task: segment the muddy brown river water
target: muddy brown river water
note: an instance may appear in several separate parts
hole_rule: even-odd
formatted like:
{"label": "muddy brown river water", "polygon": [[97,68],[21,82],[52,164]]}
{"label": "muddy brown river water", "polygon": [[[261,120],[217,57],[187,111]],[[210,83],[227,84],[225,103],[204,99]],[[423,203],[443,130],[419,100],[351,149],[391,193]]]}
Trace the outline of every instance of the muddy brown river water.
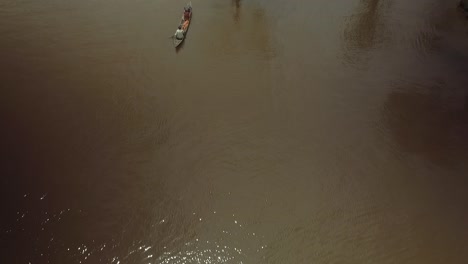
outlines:
{"label": "muddy brown river water", "polygon": [[0,263],[113,263],[169,263],[353,263],[464,264],[468,259],[468,22],[455,1],[421,0],[286,1],[272,0],[193,0],[193,19],[184,44],[176,51],[169,37],[175,32],[185,1],[166,0],[68,0],[3,0],[0,4],[0,102],[1,184]]}

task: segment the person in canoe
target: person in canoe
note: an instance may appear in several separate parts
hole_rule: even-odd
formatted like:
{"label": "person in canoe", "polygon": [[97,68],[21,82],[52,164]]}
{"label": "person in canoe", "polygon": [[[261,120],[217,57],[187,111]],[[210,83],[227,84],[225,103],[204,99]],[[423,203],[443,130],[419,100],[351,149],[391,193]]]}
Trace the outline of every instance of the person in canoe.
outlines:
{"label": "person in canoe", "polygon": [[186,8],[183,16],[185,22],[186,21],[190,19],[190,9]]}
{"label": "person in canoe", "polygon": [[176,31],[174,37],[175,35],[175,38],[180,40],[184,38],[184,29],[183,31],[182,26],[178,26],[178,29]]}

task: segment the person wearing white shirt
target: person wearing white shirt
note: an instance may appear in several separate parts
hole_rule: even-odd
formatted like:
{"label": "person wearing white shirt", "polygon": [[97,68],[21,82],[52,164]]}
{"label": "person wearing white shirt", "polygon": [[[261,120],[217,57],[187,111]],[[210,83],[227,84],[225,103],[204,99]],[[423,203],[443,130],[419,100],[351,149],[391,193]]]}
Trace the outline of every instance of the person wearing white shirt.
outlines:
{"label": "person wearing white shirt", "polygon": [[184,38],[184,29],[183,31],[181,26],[180,25],[176,31],[174,37],[175,35],[176,39],[179,39],[180,40]]}

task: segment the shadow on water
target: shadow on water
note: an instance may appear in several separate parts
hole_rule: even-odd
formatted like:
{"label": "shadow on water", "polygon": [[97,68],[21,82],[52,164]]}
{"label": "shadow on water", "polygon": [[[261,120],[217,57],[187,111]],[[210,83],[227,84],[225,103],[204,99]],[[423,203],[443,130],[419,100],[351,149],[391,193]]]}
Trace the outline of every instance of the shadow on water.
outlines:
{"label": "shadow on water", "polygon": [[433,163],[443,166],[450,166],[455,165],[462,160],[466,161],[468,153],[467,150],[466,137],[468,134],[468,125],[467,96],[459,98],[452,98],[445,96],[443,90],[448,88],[443,86],[430,88],[426,87],[407,87],[401,91],[395,91],[390,94],[385,102],[383,114],[386,122],[396,141],[401,148],[407,153],[415,154],[422,157]]}
{"label": "shadow on water", "polygon": [[415,154],[435,164],[447,167],[455,166],[468,160],[468,146],[466,139],[468,132],[468,79],[465,72],[468,67],[468,53],[466,49],[468,39],[463,33],[466,27],[456,13],[454,7],[441,8],[444,6],[439,6],[427,16],[425,27],[420,29],[411,43],[414,54],[418,54],[417,69],[409,70],[417,80],[410,81],[405,77],[397,81],[384,104],[383,116],[398,145],[407,153]]}
{"label": "shadow on water", "polygon": [[362,52],[368,52],[382,45],[387,40],[388,36],[383,19],[385,18],[384,14],[389,2],[377,0],[361,0],[356,13],[349,17],[343,33],[344,43],[344,59],[345,63],[355,66],[361,65],[365,65]]}
{"label": "shadow on water", "polygon": [[236,57],[240,60],[246,56],[250,56],[255,54],[264,58],[270,58],[275,56],[275,48],[272,42],[271,28],[269,19],[263,7],[255,3],[244,4],[239,0],[232,0],[231,6],[234,17],[233,19],[226,19],[225,13],[219,12],[215,14],[216,20],[218,21],[208,34],[216,36],[216,41],[208,43],[204,46],[210,54],[216,53],[223,56],[228,56],[232,58]]}
{"label": "shadow on water", "polygon": [[235,7],[234,16],[233,14],[234,20],[234,21],[238,22],[240,20],[241,10],[241,0],[232,0],[232,4],[233,3]]}

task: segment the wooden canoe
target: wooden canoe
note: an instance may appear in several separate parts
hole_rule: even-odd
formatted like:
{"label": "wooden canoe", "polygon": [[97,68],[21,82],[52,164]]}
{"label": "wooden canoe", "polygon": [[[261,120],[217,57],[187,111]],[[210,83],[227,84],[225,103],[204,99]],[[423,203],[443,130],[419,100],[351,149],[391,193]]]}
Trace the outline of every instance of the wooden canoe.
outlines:
{"label": "wooden canoe", "polygon": [[190,24],[192,18],[193,10],[191,2],[188,5],[187,3],[186,9],[187,7],[190,11],[189,19],[186,22],[184,19],[184,15],[182,15],[180,26],[182,26],[182,28],[184,32],[184,37],[181,39],[179,39],[175,36],[174,35],[173,42],[175,47],[178,47],[184,40]]}

